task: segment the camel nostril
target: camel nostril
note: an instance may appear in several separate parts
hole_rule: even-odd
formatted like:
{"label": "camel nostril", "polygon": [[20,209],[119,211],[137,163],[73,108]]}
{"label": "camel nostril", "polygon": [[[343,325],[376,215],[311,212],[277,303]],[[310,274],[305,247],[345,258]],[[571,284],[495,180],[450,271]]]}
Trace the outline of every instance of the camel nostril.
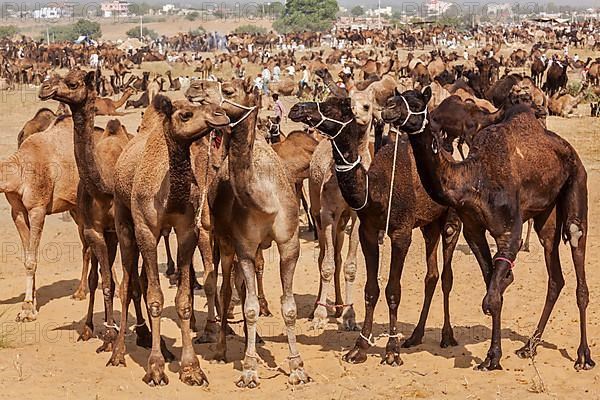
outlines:
{"label": "camel nostril", "polygon": [[183,122],[187,122],[188,121],[192,118],[193,114],[192,112],[188,111],[189,112],[184,112],[180,114],[180,118]]}

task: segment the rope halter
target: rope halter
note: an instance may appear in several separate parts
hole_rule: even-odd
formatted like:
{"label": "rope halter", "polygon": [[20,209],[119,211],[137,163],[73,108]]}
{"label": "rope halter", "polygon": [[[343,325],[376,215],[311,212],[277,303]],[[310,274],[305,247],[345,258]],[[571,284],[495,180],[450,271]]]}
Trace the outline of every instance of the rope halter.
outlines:
{"label": "rope halter", "polygon": [[407,115],[403,122],[398,127],[404,127],[408,122],[408,121],[412,116],[423,115],[423,119],[422,123],[421,128],[415,131],[411,132],[405,132],[412,135],[419,134],[423,132],[428,122],[427,116],[428,112],[428,108],[427,104],[423,110],[418,112],[412,111],[406,99],[402,94],[400,96],[404,103],[407,110]]}
{"label": "rope halter", "polygon": [[245,106],[229,99],[225,98],[222,89],[222,82],[217,82],[218,84],[220,100],[219,105],[221,107],[226,103],[246,111],[242,118],[239,119],[235,122],[229,124],[230,127],[233,128],[246,119],[251,113],[258,108],[255,106]]}

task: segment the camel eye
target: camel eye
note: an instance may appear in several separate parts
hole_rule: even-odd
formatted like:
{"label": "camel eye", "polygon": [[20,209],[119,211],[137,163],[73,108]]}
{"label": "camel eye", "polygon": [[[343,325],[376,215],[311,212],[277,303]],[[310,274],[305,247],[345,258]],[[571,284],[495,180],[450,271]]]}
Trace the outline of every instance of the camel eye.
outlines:
{"label": "camel eye", "polygon": [[68,89],[75,89],[80,85],[76,82],[71,82],[66,85],[70,88]]}
{"label": "camel eye", "polygon": [[366,111],[368,111],[370,107],[367,103],[366,105],[363,105],[363,109]]}

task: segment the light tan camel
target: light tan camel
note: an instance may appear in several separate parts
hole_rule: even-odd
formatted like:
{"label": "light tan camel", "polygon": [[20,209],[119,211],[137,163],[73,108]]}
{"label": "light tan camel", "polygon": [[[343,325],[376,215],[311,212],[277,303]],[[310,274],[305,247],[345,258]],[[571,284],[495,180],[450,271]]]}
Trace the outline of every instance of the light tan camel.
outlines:
{"label": "light tan camel", "polygon": [[117,110],[126,103],[126,101],[137,91],[131,87],[127,87],[124,91],[120,99],[116,101],[109,98],[96,98],[96,115],[105,115],[112,116],[123,115],[117,111]]}
{"label": "light tan camel", "polygon": [[[40,89],[39,96],[42,100],[53,99],[69,105],[74,123],[73,130],[75,159],[80,178],[77,197],[78,209],[82,219],[84,236],[100,266],[105,313],[105,322],[107,329],[103,337],[103,344],[97,351],[110,351],[118,329],[114,323],[113,314],[113,301],[115,286],[112,270],[118,243],[114,228],[113,200],[114,184],[114,170],[117,159],[131,137],[118,120],[110,121],[100,137],[94,139],[94,124],[96,100],[95,81],[95,72],[87,72],[74,68],[63,78],[56,75],[43,83]],[[84,328],[80,338],[88,341],[93,335],[93,317],[95,293],[98,282],[98,268],[93,268],[89,276],[90,296],[88,312]],[[138,335],[138,343],[149,344],[149,332],[144,322],[141,310],[141,296],[136,296],[135,301],[138,323],[136,331]]]}
{"label": "light tan camel", "polygon": [[64,114],[66,110],[64,104],[60,103],[56,112],[53,111],[47,108],[42,108],[38,110],[33,118],[26,122],[17,137],[18,148],[20,147],[24,140],[36,133],[45,131],[58,116]]}
{"label": "light tan camel", "polygon": [[[55,120],[47,130],[26,140],[16,152],[0,163],[0,192],[4,193],[11,207],[11,214],[21,240],[26,274],[26,290],[21,312],[17,315],[17,321],[32,321],[37,318],[35,274],[38,262],[38,250],[46,215],[69,211],[80,227],[83,225],[76,211],[77,189],[79,176],[75,161],[73,146],[73,119],[69,116],[64,116]],[[85,274],[74,296],[77,299],[85,299]],[[89,260],[89,252],[81,235],[83,245],[83,269],[85,273]],[[80,228],[80,234],[84,233]]]}
{"label": "light tan camel", "polygon": [[[191,189],[194,178],[191,166],[190,147],[194,141],[206,135],[214,128],[227,125],[229,120],[222,109],[213,105],[194,106],[184,100],[173,104],[166,96],[156,95],[151,106],[146,112],[138,135],[123,152],[117,164],[115,176],[115,206],[116,228],[120,243],[124,270],[122,286],[122,307],[121,326],[126,327],[128,306],[131,286],[137,272],[138,248],[144,260],[143,270],[147,277],[147,304],[152,326],[152,348],[144,381],[151,386],[167,384],[168,380],[164,372],[165,359],[161,351],[160,329],[164,300],[160,286],[156,246],[164,228],[175,228],[178,244],[177,258],[179,271],[178,287],[175,301],[181,329],[183,347],[179,374],[182,381],[189,385],[201,385],[208,382],[192,346],[191,333],[191,320],[193,313],[193,300],[190,275],[192,257],[197,241],[195,230],[195,211],[190,198]],[[109,365],[125,364],[124,328],[120,331]]]}
{"label": "light tan camel", "polygon": [[556,93],[548,99],[548,110],[551,115],[562,116],[560,117],[566,118],[570,117],[579,104],[585,96],[585,85],[582,85],[580,92],[575,96],[570,95],[572,94],[558,92]]}
{"label": "light tan camel", "polygon": [[[228,162],[224,163],[209,190],[208,198],[213,217],[213,225],[216,242],[219,247],[223,272],[221,315],[226,316],[231,296],[231,275],[234,256],[237,256],[246,287],[244,313],[247,326],[247,343],[242,374],[237,382],[238,386],[251,388],[258,385],[258,356],[256,352],[257,323],[259,314],[259,302],[257,294],[255,263],[257,252],[270,246],[272,241],[276,242],[280,256],[280,273],[283,292],[281,309],[288,337],[290,370],[289,383],[294,384],[308,382],[309,378],[303,368],[303,362],[297,350],[295,332],[296,308],[292,287],[294,271],[299,254],[298,223],[298,205],[293,186],[279,158],[269,145],[263,140],[256,140],[255,126],[258,111],[257,104],[259,95],[254,89],[251,79],[244,81],[238,80],[204,87],[202,100],[218,101],[233,121],[228,152]],[[227,318],[223,317],[215,359],[223,362],[226,357]]]}

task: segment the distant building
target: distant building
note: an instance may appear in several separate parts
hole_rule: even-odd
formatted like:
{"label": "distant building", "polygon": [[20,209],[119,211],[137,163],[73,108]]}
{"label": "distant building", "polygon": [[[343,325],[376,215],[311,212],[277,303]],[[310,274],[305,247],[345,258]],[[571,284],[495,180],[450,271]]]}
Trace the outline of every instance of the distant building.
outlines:
{"label": "distant building", "polygon": [[389,6],[388,7],[377,9],[367,9],[365,13],[367,17],[371,17],[386,16],[391,17],[392,15],[392,8],[393,7]]}
{"label": "distant building", "polygon": [[173,4],[166,4],[162,6],[162,12],[167,14],[170,13],[174,12],[177,9],[175,5]]}
{"label": "distant building", "polygon": [[119,0],[115,0],[111,2],[105,2],[101,3],[101,9],[104,17],[108,18],[113,17],[125,17],[129,16],[129,9],[130,3],[127,1]]}
{"label": "distant building", "polygon": [[43,7],[32,11],[33,18],[38,19],[57,19],[63,16],[63,12],[62,8],[56,7]]}

